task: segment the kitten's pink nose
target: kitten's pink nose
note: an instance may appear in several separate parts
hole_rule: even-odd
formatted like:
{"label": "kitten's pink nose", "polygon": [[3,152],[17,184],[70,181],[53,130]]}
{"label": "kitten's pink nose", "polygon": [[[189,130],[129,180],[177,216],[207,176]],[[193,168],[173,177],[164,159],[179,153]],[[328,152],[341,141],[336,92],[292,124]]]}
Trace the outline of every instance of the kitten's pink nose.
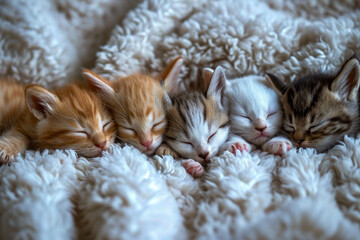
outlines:
{"label": "kitten's pink nose", "polygon": [[254,125],[256,126],[254,126],[256,130],[261,132],[265,130],[267,128],[266,123],[263,119],[258,118],[254,121]]}
{"label": "kitten's pink nose", "polygon": [[265,130],[267,127],[268,126],[265,126],[261,128],[257,127],[255,127],[256,130],[261,132]]}
{"label": "kitten's pink nose", "polygon": [[149,150],[150,150],[152,144],[152,140],[150,140],[146,142],[140,142],[141,144],[142,145],[146,147],[148,151]]}
{"label": "kitten's pink nose", "polygon": [[203,159],[206,160],[208,160],[209,152],[207,151],[208,152],[199,153],[198,156]]}
{"label": "kitten's pink nose", "polygon": [[106,145],[107,141],[103,141],[105,142],[97,143],[94,145],[101,149],[104,150],[104,149]]}

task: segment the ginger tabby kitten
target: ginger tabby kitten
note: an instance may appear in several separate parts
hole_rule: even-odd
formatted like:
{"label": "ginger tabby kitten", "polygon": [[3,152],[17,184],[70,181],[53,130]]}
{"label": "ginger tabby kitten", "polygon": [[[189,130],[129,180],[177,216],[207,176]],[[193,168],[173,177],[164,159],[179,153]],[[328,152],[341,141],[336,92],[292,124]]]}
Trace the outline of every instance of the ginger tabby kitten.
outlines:
{"label": "ginger tabby kitten", "polygon": [[[54,91],[50,91],[38,85],[31,85],[26,87],[9,81],[2,81],[2,89],[6,89],[7,92],[17,92],[8,102],[8,106],[5,107],[1,106],[0,112],[8,111],[17,112],[13,121],[7,120],[1,116],[1,123],[6,122],[10,122],[10,124],[1,125],[2,129],[8,128],[0,138],[0,163],[9,163],[14,159],[14,155],[21,153],[30,148],[35,149],[66,149],[71,148],[84,157],[92,157],[99,156],[103,150],[107,150],[110,144],[114,141],[116,128],[111,115],[103,105],[97,95],[88,88],[84,86],[75,84],[70,84]],[[3,101],[7,97],[5,92],[0,92]]]}
{"label": "ginger tabby kitten", "polygon": [[165,132],[167,124],[167,120],[165,114],[166,107],[170,102],[169,95],[174,95],[180,70],[183,62],[182,58],[178,57],[167,67],[160,77],[151,77],[147,75],[139,74],[130,75],[125,77],[120,77],[111,82],[88,70],[84,70],[83,74],[89,85],[96,90],[113,113],[117,126],[117,137],[124,142],[134,146],[147,155],[152,155],[162,142]]}

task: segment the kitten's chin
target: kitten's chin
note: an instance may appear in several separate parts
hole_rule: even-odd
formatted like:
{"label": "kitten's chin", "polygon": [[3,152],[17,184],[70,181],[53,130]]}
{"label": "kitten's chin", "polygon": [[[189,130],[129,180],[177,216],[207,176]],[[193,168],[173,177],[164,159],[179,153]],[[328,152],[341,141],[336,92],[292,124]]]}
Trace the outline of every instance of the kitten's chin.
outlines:
{"label": "kitten's chin", "polygon": [[151,149],[143,151],[142,152],[148,156],[150,156],[154,154],[156,149],[156,148],[152,149]]}
{"label": "kitten's chin", "polygon": [[[77,152],[79,155],[87,158],[101,157],[103,152],[103,151],[99,150],[99,151],[92,153],[88,153],[90,152],[85,153]],[[107,150],[103,150],[105,151]]]}
{"label": "kitten's chin", "polygon": [[262,145],[270,139],[270,137],[266,136],[259,136],[257,137],[251,141],[249,141],[258,146],[261,146]]}

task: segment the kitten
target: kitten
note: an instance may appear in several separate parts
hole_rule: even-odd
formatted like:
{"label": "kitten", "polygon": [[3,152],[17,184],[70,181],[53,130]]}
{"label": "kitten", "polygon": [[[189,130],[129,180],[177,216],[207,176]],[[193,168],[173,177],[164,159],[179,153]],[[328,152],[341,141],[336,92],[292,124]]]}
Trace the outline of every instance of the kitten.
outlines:
{"label": "kitten", "polygon": [[114,140],[116,129],[112,117],[95,93],[84,86],[71,84],[54,91],[50,91],[38,85],[31,85],[24,88],[22,94],[23,104],[28,106],[22,109],[22,113],[18,121],[7,131],[0,138],[0,163],[8,163],[12,161],[15,154],[22,153],[28,148],[38,149],[65,149],[70,148],[76,151],[80,155],[87,157],[92,157],[99,156],[103,150],[107,150],[109,146]]}
{"label": "kitten", "polygon": [[[279,136],[279,132],[282,122],[282,110],[280,106],[279,99],[275,91],[268,86],[268,80],[264,77],[252,75],[244,77],[226,80],[225,97],[231,122],[231,130],[232,134],[228,142],[230,146],[228,150],[232,151],[235,155],[237,149],[241,151],[246,151],[250,152],[252,149],[252,145],[259,147],[263,150],[276,155],[282,155],[292,148],[292,143],[286,137]],[[205,82],[212,74],[213,70],[209,68],[204,68],[203,75]]]}
{"label": "kitten", "polygon": [[225,79],[220,68],[217,68],[209,81],[206,97],[202,92],[195,92],[185,93],[172,99],[172,103],[167,112],[167,116],[169,123],[168,130],[166,135],[165,144],[161,145],[157,152],[158,155],[171,154],[175,159],[179,156],[186,159],[182,163],[187,172],[196,177],[203,175],[203,169],[202,164],[205,164],[211,158],[217,154],[221,146],[227,139],[230,127],[229,119],[223,105],[223,93],[225,85]]}
{"label": "kitten", "polygon": [[111,82],[88,70],[84,70],[83,74],[89,85],[98,92],[108,107],[112,110],[117,126],[117,137],[124,142],[134,146],[147,155],[152,155],[162,142],[167,124],[167,120],[165,116],[165,109],[170,100],[166,90],[172,95],[176,93],[177,82],[183,60],[179,56],[164,70],[160,77],[154,78],[147,75],[137,74],[131,75],[124,77],[120,77]]}
{"label": "kitten", "polygon": [[337,142],[342,140],[345,135],[349,135],[353,136],[358,130],[359,124],[359,85],[360,69],[359,62],[356,58],[352,58],[344,64],[342,68],[336,76],[330,76],[325,74],[311,75],[298,79],[287,85],[276,77],[274,75],[268,74],[274,87],[278,92],[283,106],[285,115],[283,128],[285,132],[291,136],[297,147],[310,148],[315,148],[318,152],[323,152],[334,146]]}

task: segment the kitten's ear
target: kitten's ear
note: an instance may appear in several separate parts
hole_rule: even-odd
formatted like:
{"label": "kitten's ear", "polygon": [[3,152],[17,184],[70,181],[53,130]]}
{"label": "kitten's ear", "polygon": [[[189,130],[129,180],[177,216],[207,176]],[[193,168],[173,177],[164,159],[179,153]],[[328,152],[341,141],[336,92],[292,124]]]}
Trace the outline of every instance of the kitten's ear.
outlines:
{"label": "kitten's ear", "polygon": [[214,72],[214,70],[210,68],[204,68],[202,72],[202,76],[204,81],[205,86],[208,87],[210,83],[211,78]]}
{"label": "kitten's ear", "polygon": [[345,99],[351,101],[357,100],[357,96],[360,80],[359,82],[360,74],[360,67],[359,62],[356,58],[352,58],[346,62],[343,66],[339,73],[336,77],[331,85],[331,90],[336,93],[343,99]]}
{"label": "kitten's ear", "polygon": [[100,93],[100,96],[107,97],[113,96],[114,95],[114,91],[112,87],[111,88],[111,83],[107,80],[98,75],[91,71],[87,69],[83,69],[83,75],[87,82],[90,87],[97,92]]}
{"label": "kitten's ear", "polygon": [[222,99],[223,97],[226,84],[226,78],[221,66],[217,66],[219,67],[216,67],[212,75],[208,85],[206,93],[206,97],[214,96],[217,98]]}
{"label": "kitten's ear", "polygon": [[179,78],[180,71],[183,63],[183,59],[179,56],[170,63],[165,70],[161,73],[160,78],[164,81],[165,87],[167,92],[170,97],[176,95],[178,86]]}
{"label": "kitten's ear", "polygon": [[29,109],[33,114],[34,116],[40,120],[49,116],[53,113],[55,105],[57,104],[59,100],[55,94],[44,88],[38,85],[28,85],[25,90],[26,102]]}
{"label": "kitten's ear", "polygon": [[285,93],[286,85],[283,83],[284,82],[275,76],[275,75],[268,73],[267,72],[266,77],[267,81],[269,82],[271,86],[279,95],[283,95],[284,91]]}

